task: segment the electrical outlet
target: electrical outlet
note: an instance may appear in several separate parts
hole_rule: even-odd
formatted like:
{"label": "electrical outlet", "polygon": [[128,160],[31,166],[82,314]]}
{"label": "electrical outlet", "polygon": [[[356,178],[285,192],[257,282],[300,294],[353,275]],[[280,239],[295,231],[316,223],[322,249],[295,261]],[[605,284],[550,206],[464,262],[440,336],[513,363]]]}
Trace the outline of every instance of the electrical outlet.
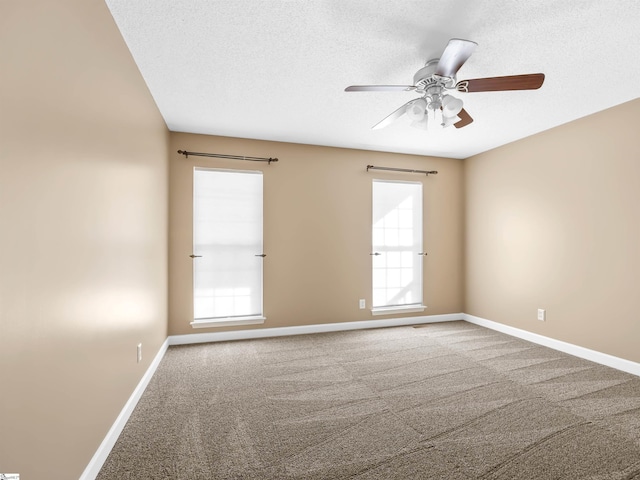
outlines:
{"label": "electrical outlet", "polygon": [[537,312],[537,320],[541,321],[545,321],[546,319],[546,310],[542,309],[538,309]]}
{"label": "electrical outlet", "polygon": [[366,305],[365,299],[360,299],[359,302],[359,308],[361,309],[365,309]]}
{"label": "electrical outlet", "polygon": [[140,363],[142,359],[142,343],[139,343],[137,346],[137,363]]}

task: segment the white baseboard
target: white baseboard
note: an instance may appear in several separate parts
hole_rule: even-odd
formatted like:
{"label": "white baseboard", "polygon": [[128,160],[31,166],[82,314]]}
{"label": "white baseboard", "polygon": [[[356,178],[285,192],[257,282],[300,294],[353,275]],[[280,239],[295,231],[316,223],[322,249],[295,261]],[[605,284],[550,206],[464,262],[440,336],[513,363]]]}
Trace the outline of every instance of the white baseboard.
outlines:
{"label": "white baseboard", "polygon": [[80,480],[94,480],[97,476],[138,402],[167,350],[169,343],[168,338],[162,345],[145,373],[133,392],[89,463],[80,477]]}
{"label": "white baseboard", "polygon": [[467,314],[463,314],[463,320],[481,326],[494,330],[519,338],[566,353],[629,373],[640,376],[640,363],[634,362],[593,350],[516,328],[479,317]]}
{"label": "white baseboard", "polygon": [[407,317],[399,318],[322,324],[254,329],[223,332],[214,332],[194,334],[168,336],[169,345],[178,345],[262,338],[342,331],[399,326],[452,321],[463,320],[463,313],[449,314]]}

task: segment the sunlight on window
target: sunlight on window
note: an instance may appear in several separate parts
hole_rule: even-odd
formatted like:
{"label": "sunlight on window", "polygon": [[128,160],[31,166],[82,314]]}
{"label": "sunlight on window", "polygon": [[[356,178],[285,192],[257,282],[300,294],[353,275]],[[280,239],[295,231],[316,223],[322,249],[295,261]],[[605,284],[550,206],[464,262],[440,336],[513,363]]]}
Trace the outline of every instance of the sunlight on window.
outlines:
{"label": "sunlight on window", "polygon": [[247,315],[251,310],[251,301],[252,295],[251,288],[241,288],[221,288],[215,289],[208,295],[195,296],[194,311],[194,318],[205,318],[211,311],[215,311],[217,316],[222,317],[229,317]]}
{"label": "sunlight on window", "polygon": [[263,243],[263,178],[261,172],[206,169],[197,167],[194,171],[193,244],[194,260],[193,264],[194,320],[262,315]]}
{"label": "sunlight on window", "polygon": [[418,254],[422,247],[422,225],[421,184],[406,182],[390,182],[374,181],[374,194],[372,240],[373,250],[380,254],[373,256],[373,307],[416,304],[422,302],[421,258]]}

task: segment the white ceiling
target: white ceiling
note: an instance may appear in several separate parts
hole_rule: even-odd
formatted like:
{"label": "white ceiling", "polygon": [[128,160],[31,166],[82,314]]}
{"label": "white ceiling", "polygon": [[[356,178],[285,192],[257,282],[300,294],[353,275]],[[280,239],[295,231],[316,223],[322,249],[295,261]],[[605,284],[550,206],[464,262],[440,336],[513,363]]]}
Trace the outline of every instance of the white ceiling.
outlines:
{"label": "white ceiling", "polygon": [[[539,0],[533,1],[491,0],[105,0],[170,130],[174,131],[459,158],[465,158],[601,110],[640,97],[640,0]],[[413,75],[429,58],[439,58],[449,39],[455,37],[477,41],[476,51],[458,72],[458,80],[473,78],[545,72],[545,84],[537,91],[456,93],[475,122],[463,129],[450,128],[427,132],[410,127],[406,116],[381,131],[370,127],[418,94],[411,92],[344,92],[345,87],[355,84],[412,84]]]}

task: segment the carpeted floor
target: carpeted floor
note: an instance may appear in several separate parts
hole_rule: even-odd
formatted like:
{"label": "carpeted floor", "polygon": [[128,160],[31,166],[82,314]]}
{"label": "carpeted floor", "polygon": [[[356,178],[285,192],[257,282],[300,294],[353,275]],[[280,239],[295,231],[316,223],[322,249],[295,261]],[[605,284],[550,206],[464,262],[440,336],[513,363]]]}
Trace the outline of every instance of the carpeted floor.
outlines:
{"label": "carpeted floor", "polygon": [[170,348],[98,476],[98,480],[191,479],[431,479],[438,480],[493,479],[640,480],[640,378],[464,322],[446,323],[185,346]]}

